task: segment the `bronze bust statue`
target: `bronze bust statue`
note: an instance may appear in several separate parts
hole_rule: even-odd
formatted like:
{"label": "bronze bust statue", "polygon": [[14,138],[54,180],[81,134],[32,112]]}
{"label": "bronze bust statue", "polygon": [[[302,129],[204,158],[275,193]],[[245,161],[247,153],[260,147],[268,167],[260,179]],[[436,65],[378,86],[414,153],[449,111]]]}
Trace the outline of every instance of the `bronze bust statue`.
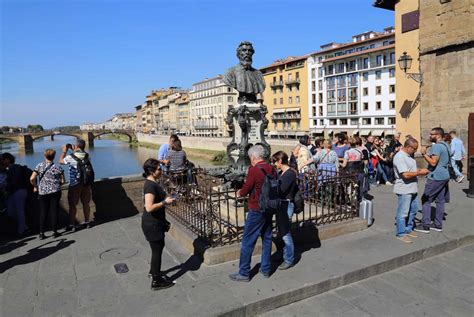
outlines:
{"label": "bronze bust statue", "polygon": [[258,70],[252,67],[252,57],[255,51],[254,51],[252,43],[245,41],[240,43],[237,49],[237,56],[240,62],[239,64],[227,70],[223,79],[225,83],[239,92],[238,103],[257,103],[257,95],[263,93],[265,86],[265,82],[262,73]]}

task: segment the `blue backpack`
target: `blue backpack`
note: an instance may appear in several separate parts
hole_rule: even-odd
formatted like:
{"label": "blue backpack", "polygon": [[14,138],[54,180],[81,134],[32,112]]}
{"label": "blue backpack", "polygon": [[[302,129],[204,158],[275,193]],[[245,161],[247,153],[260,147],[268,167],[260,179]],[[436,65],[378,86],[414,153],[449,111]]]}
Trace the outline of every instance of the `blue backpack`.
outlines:
{"label": "blue backpack", "polygon": [[257,165],[258,168],[264,173],[265,177],[264,182],[262,186],[262,191],[259,199],[259,203],[260,207],[264,212],[269,213],[274,213],[280,208],[281,202],[281,198],[280,181],[278,177],[278,173],[272,173],[272,175],[268,174],[263,168]]}

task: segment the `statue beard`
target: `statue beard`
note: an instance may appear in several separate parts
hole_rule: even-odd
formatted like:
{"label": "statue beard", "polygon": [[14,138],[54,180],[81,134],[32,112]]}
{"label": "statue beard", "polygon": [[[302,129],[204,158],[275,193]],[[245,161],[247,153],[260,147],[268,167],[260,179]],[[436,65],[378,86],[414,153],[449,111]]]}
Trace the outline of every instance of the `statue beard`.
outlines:
{"label": "statue beard", "polygon": [[243,57],[240,61],[241,65],[246,69],[249,69],[251,67],[252,63],[252,58],[250,57]]}

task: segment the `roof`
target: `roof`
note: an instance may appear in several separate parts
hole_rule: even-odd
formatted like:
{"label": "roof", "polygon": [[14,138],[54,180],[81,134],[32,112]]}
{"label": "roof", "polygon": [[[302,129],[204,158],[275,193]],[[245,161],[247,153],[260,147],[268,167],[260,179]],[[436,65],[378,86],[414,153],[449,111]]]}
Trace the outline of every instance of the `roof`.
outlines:
{"label": "roof", "polygon": [[195,83],[192,85],[195,85],[210,81],[218,79],[222,79],[223,77],[223,76],[219,74],[220,75],[211,78],[207,78],[201,81]]}
{"label": "roof", "polygon": [[395,48],[395,44],[390,45],[382,46],[371,49],[360,51],[335,57],[323,60],[322,63],[330,62],[333,61],[343,59],[350,57],[362,55],[373,52],[385,50]]}
{"label": "roof", "polygon": [[305,60],[310,56],[308,55],[305,55],[301,56],[291,56],[281,59],[275,61],[271,64],[267,66],[263,67],[260,68],[260,70],[282,65],[301,60]]}
{"label": "roof", "polygon": [[395,4],[400,0],[374,0],[373,6],[376,7],[393,11],[395,10]]}
{"label": "roof", "polygon": [[307,55],[307,56],[335,51],[353,46],[356,46],[374,41],[375,41],[386,38],[395,37],[395,33],[390,33],[386,34],[382,34],[365,40],[354,42],[349,42],[336,47],[323,50],[316,51]]}

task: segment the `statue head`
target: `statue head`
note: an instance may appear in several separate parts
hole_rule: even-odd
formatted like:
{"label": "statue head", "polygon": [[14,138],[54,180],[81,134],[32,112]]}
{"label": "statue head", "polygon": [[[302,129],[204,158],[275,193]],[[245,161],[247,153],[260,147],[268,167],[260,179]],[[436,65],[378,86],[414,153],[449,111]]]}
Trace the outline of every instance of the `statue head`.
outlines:
{"label": "statue head", "polygon": [[240,63],[243,67],[247,69],[251,67],[252,63],[252,57],[255,51],[254,50],[252,43],[247,41],[242,41],[239,45],[237,49],[237,56],[239,59]]}

